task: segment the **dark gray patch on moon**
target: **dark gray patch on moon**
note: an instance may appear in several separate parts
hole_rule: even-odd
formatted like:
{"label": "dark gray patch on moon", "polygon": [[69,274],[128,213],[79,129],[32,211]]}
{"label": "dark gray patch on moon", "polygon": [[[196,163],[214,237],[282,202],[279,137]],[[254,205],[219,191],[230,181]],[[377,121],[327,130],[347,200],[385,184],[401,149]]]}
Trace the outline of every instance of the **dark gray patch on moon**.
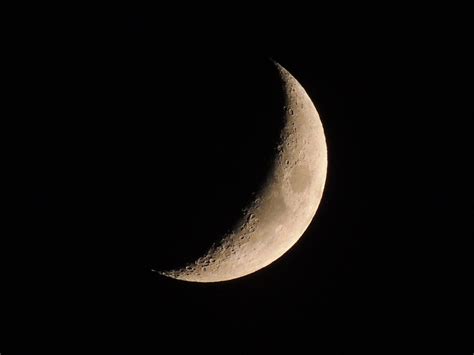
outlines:
{"label": "dark gray patch on moon", "polygon": [[301,165],[298,165],[293,168],[290,178],[290,182],[292,190],[299,193],[304,192],[308,187],[311,181],[311,177],[309,169],[305,166]]}

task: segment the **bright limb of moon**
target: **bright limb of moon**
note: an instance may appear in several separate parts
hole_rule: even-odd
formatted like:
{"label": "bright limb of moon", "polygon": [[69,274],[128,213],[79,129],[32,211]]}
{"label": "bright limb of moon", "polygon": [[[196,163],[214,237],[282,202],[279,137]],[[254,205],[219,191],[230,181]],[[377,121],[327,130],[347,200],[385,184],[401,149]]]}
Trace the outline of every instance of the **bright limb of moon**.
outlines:
{"label": "bright limb of moon", "polygon": [[159,272],[160,274],[180,280],[195,282],[216,282],[234,279],[256,272],[278,259],[296,243],[308,227],[315,215],[321,200],[326,179],[327,165],[327,149],[323,127],[317,111],[309,96],[301,85],[287,70],[277,63],[275,64],[283,85],[285,100],[284,123],[277,148],[277,153],[266,180],[231,232],[224,236],[219,243],[212,246],[207,253],[195,261],[177,269]]}

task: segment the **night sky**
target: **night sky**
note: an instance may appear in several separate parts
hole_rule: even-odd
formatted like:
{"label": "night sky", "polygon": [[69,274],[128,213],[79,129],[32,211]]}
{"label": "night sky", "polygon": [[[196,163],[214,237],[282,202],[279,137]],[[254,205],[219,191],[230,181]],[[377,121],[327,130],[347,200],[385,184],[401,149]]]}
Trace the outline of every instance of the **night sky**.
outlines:
{"label": "night sky", "polygon": [[[219,350],[221,341],[226,347],[279,348],[281,340],[294,354],[329,341],[335,352],[356,340],[386,339],[386,345],[412,339],[429,342],[444,337],[460,348],[468,332],[472,247],[472,196],[464,186],[468,181],[468,123],[473,117],[465,87],[469,82],[465,42],[439,24],[403,33],[400,23],[380,19],[366,28],[330,22],[286,33],[283,26],[268,25],[261,31],[230,31],[221,23],[209,27],[191,26],[185,30],[163,24],[165,15],[158,20],[142,11],[125,16],[100,17],[71,26],[66,18],[54,27],[47,21],[18,29],[24,39],[13,53],[12,80],[7,101],[15,107],[7,113],[7,163],[13,166],[3,172],[13,177],[6,187],[9,202],[2,240],[2,319],[11,351],[33,344],[87,346],[96,342],[118,350],[139,343],[160,354],[166,344],[176,349]],[[261,181],[270,163],[272,145],[278,135],[281,95],[269,58],[276,60],[298,79],[317,107],[326,133],[329,164],[325,192],[315,218],[298,243],[276,262],[258,272],[233,281],[214,284],[187,283],[161,277],[150,269],[174,266],[191,259],[229,227]]]}

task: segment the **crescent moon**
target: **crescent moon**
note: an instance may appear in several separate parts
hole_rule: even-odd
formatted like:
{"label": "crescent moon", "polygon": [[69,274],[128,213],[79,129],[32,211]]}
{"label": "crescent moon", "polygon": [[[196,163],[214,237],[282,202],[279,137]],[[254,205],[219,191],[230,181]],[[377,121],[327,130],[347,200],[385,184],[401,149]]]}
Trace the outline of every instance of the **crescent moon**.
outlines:
{"label": "crescent moon", "polygon": [[221,239],[220,243],[211,247],[206,254],[195,261],[177,269],[166,271],[157,271],[162,275],[181,280],[193,282],[219,282],[238,278],[255,272],[267,266],[279,258],[295,244],[306,230],[315,215],[321,200],[326,179],[327,167],[327,149],[325,135],[319,115],[309,96],[297,80],[284,68],[279,63],[274,63],[281,79],[285,100],[284,123],[276,151],[275,159],[264,183],[252,202],[244,211],[239,221],[231,231]]}

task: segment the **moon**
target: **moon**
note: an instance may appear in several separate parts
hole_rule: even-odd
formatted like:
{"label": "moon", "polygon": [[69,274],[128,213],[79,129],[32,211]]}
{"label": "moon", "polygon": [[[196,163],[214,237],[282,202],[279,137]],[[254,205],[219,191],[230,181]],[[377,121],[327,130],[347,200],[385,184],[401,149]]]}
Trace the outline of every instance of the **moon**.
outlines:
{"label": "moon", "polygon": [[320,203],[325,185],[327,169],[327,149],[324,131],[319,115],[309,96],[297,80],[284,68],[279,63],[273,62],[281,80],[284,97],[284,124],[276,147],[274,160],[265,180],[252,202],[244,210],[239,220],[228,234],[224,234],[220,242],[212,245],[206,253],[195,261],[176,269],[157,272],[165,276],[180,280],[192,282],[218,282],[239,278],[257,271],[267,266],[285,254],[301,237],[313,219]]}

